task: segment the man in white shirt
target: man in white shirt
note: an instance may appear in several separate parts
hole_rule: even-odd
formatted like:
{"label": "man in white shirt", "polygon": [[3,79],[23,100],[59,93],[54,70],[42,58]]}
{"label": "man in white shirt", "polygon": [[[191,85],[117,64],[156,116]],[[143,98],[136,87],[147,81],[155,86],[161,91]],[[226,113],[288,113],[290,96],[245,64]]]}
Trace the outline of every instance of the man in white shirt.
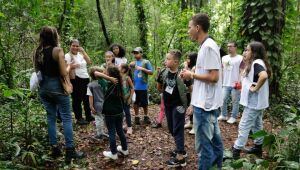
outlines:
{"label": "man in white shirt", "polygon": [[[223,105],[221,109],[221,114],[218,120],[227,120],[228,123],[231,124],[235,123],[239,111],[240,89],[241,89],[240,82],[240,66],[243,59],[243,57],[242,56],[237,54],[237,46],[236,42],[232,41],[227,44],[228,50],[229,55],[227,55],[222,58],[223,78]],[[232,113],[230,118],[228,120],[227,113],[227,104],[231,93],[232,105]]]}
{"label": "man in white shirt", "polygon": [[192,40],[196,40],[200,45],[196,65],[195,73],[187,70],[183,70],[180,75],[183,79],[187,80],[194,79],[194,82],[192,94],[191,104],[193,108],[193,117],[194,121],[196,153],[199,155],[198,170],[209,169],[216,165],[218,168],[222,168],[223,154],[223,145],[221,137],[220,130],[217,119],[219,115],[219,109],[222,105],[222,99],[220,95],[222,91],[221,74],[222,71],[221,66],[220,50],[215,41],[209,38],[208,31],[210,23],[209,22],[209,17],[205,14],[195,14],[189,22],[189,28],[188,32]]}

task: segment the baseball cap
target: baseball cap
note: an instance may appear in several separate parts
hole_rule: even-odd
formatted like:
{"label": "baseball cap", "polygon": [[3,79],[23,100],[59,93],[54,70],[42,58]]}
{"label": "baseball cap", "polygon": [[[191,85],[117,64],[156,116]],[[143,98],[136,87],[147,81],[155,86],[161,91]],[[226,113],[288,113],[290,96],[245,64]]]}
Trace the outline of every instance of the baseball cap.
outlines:
{"label": "baseball cap", "polygon": [[136,47],[132,52],[132,53],[135,52],[143,53],[143,49],[140,47]]}

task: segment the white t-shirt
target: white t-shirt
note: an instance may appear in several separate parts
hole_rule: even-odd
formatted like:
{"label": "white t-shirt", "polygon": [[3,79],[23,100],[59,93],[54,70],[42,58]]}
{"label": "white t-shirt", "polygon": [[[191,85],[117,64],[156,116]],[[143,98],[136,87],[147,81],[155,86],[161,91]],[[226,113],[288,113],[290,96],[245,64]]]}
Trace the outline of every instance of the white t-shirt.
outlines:
{"label": "white t-shirt", "polygon": [[194,80],[191,103],[193,106],[201,108],[207,111],[215,110],[222,106],[222,81],[221,77],[222,73],[221,64],[221,60],[220,55],[219,48],[215,42],[210,38],[208,38],[202,45],[198,53],[198,57],[197,57],[195,73],[198,74],[208,74],[209,70],[219,70],[219,79],[217,83],[210,83],[203,81],[195,79]]}
{"label": "white t-shirt", "polygon": [[90,96],[94,96],[93,95],[89,87],[87,87],[87,94],[86,95]]}
{"label": "white t-shirt", "polygon": [[241,63],[243,59],[244,58],[240,55],[237,55],[233,57],[229,56],[231,55],[227,55],[222,58],[223,74],[223,86],[232,87],[234,87],[235,82],[239,81],[240,79],[240,72],[239,68]]}
{"label": "white t-shirt", "polygon": [[118,58],[120,57],[115,57],[115,64],[116,66],[120,66],[120,65],[125,63],[126,65],[127,61],[127,58],[126,57]]}
{"label": "white t-shirt", "polygon": [[82,54],[81,53],[77,53],[77,55],[74,55],[72,54],[73,57],[71,57],[70,51],[69,53],[65,54],[65,61],[66,61],[68,65],[69,64],[73,62],[73,59],[75,64],[79,64],[80,66],[80,67],[75,69],[75,75],[81,78],[89,78],[89,75],[87,69],[87,63]]}

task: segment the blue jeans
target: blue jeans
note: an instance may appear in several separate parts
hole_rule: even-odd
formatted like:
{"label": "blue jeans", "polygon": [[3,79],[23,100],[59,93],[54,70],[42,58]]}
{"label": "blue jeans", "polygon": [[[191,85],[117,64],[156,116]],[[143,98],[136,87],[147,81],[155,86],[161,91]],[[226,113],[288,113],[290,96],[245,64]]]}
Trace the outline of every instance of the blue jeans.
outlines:
{"label": "blue jeans", "polygon": [[129,105],[125,103],[124,102],[124,106],[123,107],[126,119],[126,122],[128,127],[132,127],[131,118],[130,109],[130,105]]}
{"label": "blue jeans", "polygon": [[219,110],[207,111],[197,107],[193,107],[193,125],[195,132],[195,140],[196,154],[197,152],[199,158],[198,167],[199,170],[207,170],[215,165],[219,168],[223,167],[222,166],[223,156],[223,145],[221,137],[220,130],[218,123],[217,118],[219,115]]}
{"label": "blue jeans", "polygon": [[112,154],[116,154],[117,153],[117,149],[115,135],[116,133],[116,131],[120,139],[122,148],[123,150],[127,150],[127,142],[123,129],[122,125],[123,119],[123,115],[119,114],[121,115],[105,115],[105,119],[106,125],[108,130],[109,138],[110,147]]}
{"label": "blue jeans", "polygon": [[169,131],[174,138],[176,147],[176,152],[183,153],[181,152],[185,151],[184,146],[184,132],[185,114],[183,113],[179,113],[176,108],[178,106],[165,106],[165,113],[167,121],[167,123]]}
{"label": "blue jeans", "polygon": [[233,87],[223,86],[223,105],[221,109],[222,110],[222,114],[223,116],[227,116],[227,109],[228,109],[227,105],[230,94],[231,94],[232,102],[232,113],[231,117],[236,118],[238,118],[237,117],[239,110],[240,93],[240,90],[234,89]]}
{"label": "blue jeans", "polygon": [[72,119],[70,107],[70,97],[67,95],[63,94],[63,90],[59,77],[51,77],[43,76],[43,80],[40,83],[39,95],[42,102],[46,110],[47,114],[48,131],[50,143],[52,145],[56,145],[58,144],[57,140],[56,127],[57,113],[59,109],[59,111],[62,121],[64,130],[65,144],[67,148],[74,147],[73,140],[73,136]]}
{"label": "blue jeans", "polygon": [[[242,116],[241,120],[239,124],[238,137],[236,140],[234,144],[234,148],[239,149],[243,149],[247,142],[250,129],[254,133],[263,129],[263,123],[262,118],[263,114],[263,110],[258,110],[250,108],[249,107],[255,107],[256,107],[258,99],[257,93],[255,92],[249,92],[248,101],[248,107],[245,107]],[[254,144],[259,145],[263,144],[263,137],[261,138],[257,138],[254,140]]]}

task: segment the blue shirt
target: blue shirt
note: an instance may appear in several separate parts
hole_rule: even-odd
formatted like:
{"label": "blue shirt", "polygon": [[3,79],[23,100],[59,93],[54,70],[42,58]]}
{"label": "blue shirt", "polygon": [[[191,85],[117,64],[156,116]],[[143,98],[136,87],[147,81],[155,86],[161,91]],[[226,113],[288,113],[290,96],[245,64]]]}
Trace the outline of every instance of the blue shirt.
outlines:
{"label": "blue shirt", "polygon": [[[143,81],[142,72],[143,71],[137,70],[135,68],[134,73],[134,89],[137,90],[147,90],[148,88],[148,83],[146,83]],[[153,70],[152,66],[150,62],[147,62],[146,67],[147,71],[148,70],[154,71]],[[142,60],[136,60],[136,66],[138,66],[142,67]]]}

